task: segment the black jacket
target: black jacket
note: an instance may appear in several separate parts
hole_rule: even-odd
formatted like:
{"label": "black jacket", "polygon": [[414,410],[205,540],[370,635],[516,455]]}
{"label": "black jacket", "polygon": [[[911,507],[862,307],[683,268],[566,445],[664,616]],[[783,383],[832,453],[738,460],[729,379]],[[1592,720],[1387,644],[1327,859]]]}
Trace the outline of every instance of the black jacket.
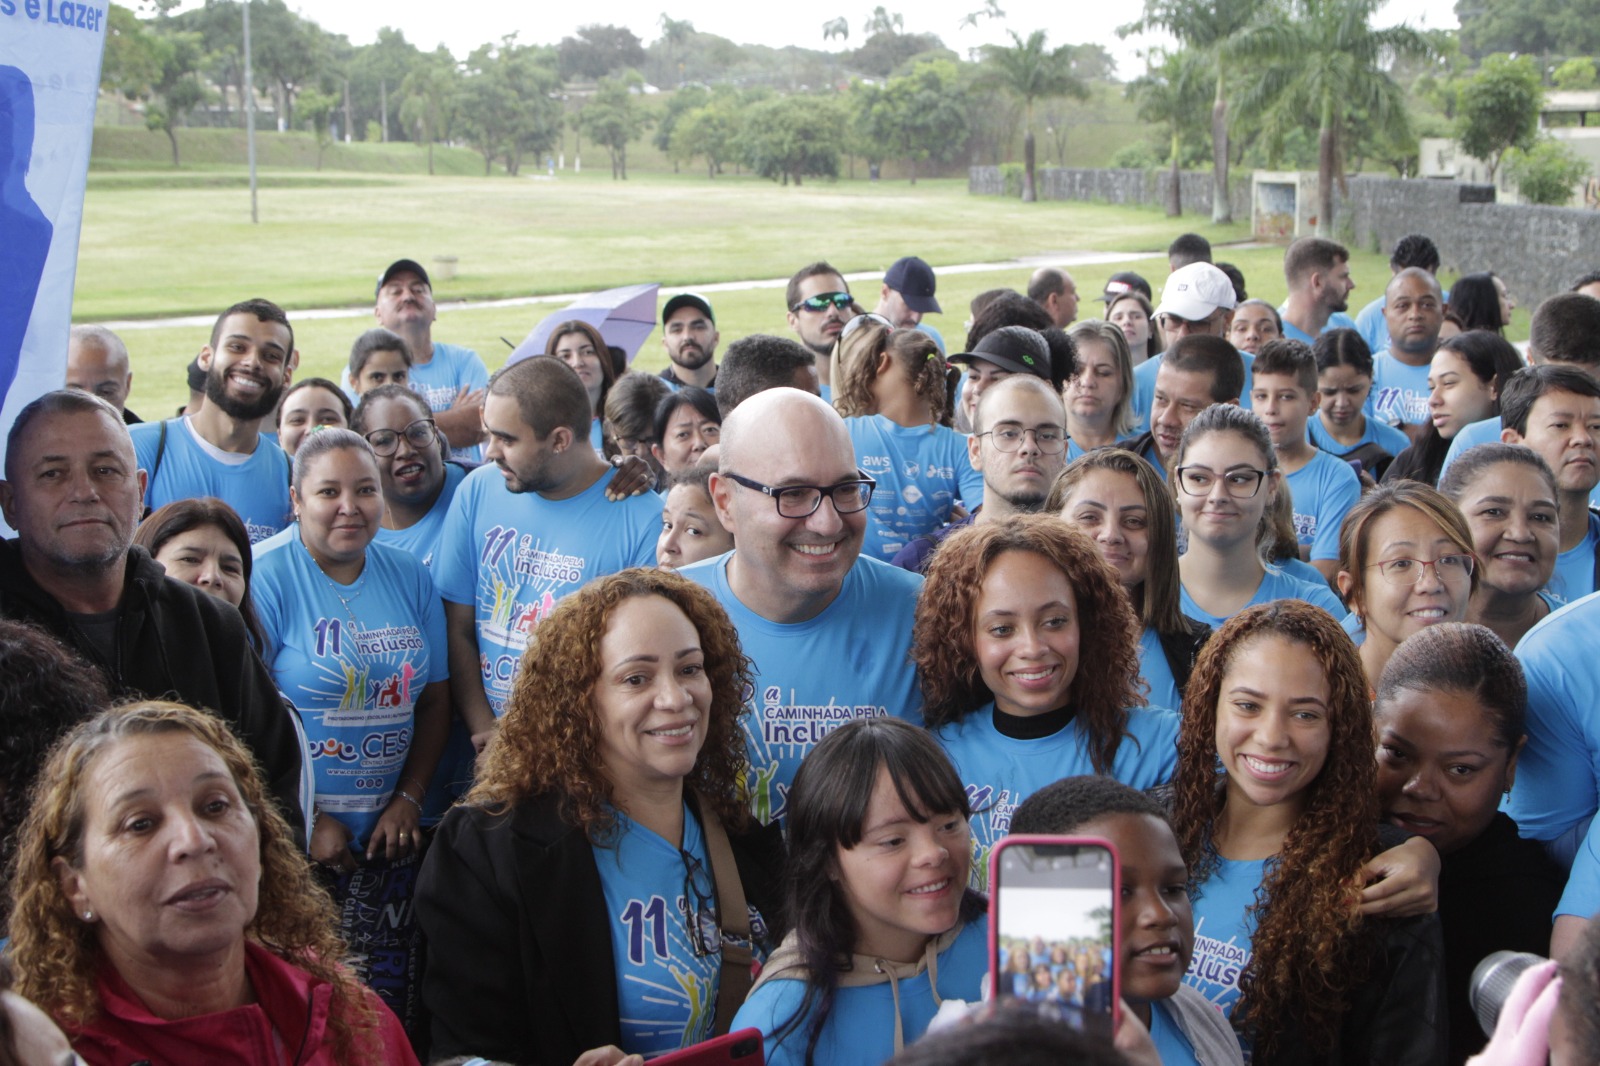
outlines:
{"label": "black jacket", "polygon": [[26,571],[16,539],[0,541],[0,617],[31,623],[49,632],[102,671],[114,695],[171,699],[215,712],[230,725],[264,769],[268,787],[295,833],[303,833],[300,793],[302,756],[298,735],[270,673],[250,644],[241,616],[233,607],[180,581],[170,578],[142,547],[130,547],[118,624],[118,655],[111,663],[71,624],[66,612]]}
{"label": "black jacket", "polygon": [[[429,943],[422,997],[432,1017],[432,1058],[472,1055],[507,1063],[569,1066],[586,1050],[622,1042],[610,924],[592,845],[584,832],[561,819],[555,795],[530,796],[503,815],[473,806],[454,806],[442,821],[419,875],[415,899],[416,915]],[[777,825],[729,835],[746,899],[766,918],[774,943],[785,932],[776,916],[781,896],[782,837]]]}

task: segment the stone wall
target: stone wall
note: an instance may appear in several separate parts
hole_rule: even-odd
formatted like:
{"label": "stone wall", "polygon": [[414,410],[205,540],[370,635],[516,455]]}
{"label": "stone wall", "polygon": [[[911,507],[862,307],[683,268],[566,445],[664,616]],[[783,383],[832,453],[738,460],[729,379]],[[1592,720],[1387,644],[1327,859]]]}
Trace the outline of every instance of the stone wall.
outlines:
{"label": "stone wall", "polygon": [[[1038,199],[1092,201],[1116,204],[1166,204],[1171,178],[1170,170],[1104,169],[1037,167],[1036,173]],[[1212,209],[1213,180],[1211,172],[1180,172],[1180,195],[1184,214],[1209,217]],[[1005,195],[1005,167],[971,167],[969,174],[969,191],[975,194]],[[1247,172],[1242,177],[1235,171],[1230,182],[1233,214],[1236,219],[1248,218],[1250,189]],[[1014,179],[1012,193],[1019,191]]]}

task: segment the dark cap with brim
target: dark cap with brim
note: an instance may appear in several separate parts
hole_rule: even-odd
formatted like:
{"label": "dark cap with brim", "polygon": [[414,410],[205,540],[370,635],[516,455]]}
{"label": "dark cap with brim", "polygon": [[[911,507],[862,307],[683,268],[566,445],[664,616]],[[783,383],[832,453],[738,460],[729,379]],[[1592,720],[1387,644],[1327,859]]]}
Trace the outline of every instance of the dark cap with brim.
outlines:
{"label": "dark cap with brim", "polygon": [[709,302],[703,297],[694,293],[681,293],[668,300],[662,311],[661,319],[664,326],[676,311],[686,306],[695,308],[702,312],[714,326],[715,318],[713,310]]}
{"label": "dark cap with brim", "polygon": [[900,294],[901,299],[910,310],[923,314],[943,312],[935,297],[936,283],[934,271],[924,260],[914,256],[901,258],[894,263],[885,274],[884,283],[888,288]]}
{"label": "dark cap with brim", "polygon": [[995,330],[987,335],[969,352],[949,356],[950,363],[970,363],[975,360],[983,360],[1011,373],[1030,373],[1047,380],[1051,377],[1051,357],[1048,344],[1039,332],[1022,326],[1006,326]]}
{"label": "dark cap with brim", "polygon": [[1140,275],[1133,272],[1119,272],[1110,277],[1100,298],[1103,302],[1110,303],[1130,292],[1139,292],[1148,300],[1153,300],[1153,293],[1149,282]]}
{"label": "dark cap with brim", "polygon": [[397,274],[409,272],[415,274],[431,289],[431,280],[425,269],[417,261],[410,259],[399,259],[389,265],[379,278],[375,290],[375,295]]}

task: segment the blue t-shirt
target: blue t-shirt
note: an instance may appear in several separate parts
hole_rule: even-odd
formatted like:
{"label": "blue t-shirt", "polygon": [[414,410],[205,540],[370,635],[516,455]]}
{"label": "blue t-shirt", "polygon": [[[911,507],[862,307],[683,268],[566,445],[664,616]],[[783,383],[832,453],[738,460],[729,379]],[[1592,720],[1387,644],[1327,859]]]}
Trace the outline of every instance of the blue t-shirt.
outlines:
{"label": "blue t-shirt", "polygon": [[1162,1066],[1200,1066],[1191,1043],[1177,1023],[1168,1013],[1166,1001],[1151,1001],[1151,1018],[1150,1035]]}
{"label": "blue t-shirt", "polygon": [[[939,1007],[927,969],[914,977],[899,980],[895,989],[888,982],[840,987],[831,1012],[820,1032],[814,1059],[818,1066],[878,1066],[894,1056],[895,1013],[897,1000],[904,1042],[908,1046],[923,1035]],[[765,1062],[770,1066],[803,1066],[810,1033],[809,1017],[798,1024],[779,1042],[773,1038],[801,1008],[807,986],[803,980],[775,977],[754,990],[732,1020],[731,1031],[753,1027],[765,1034]],[[967,925],[937,957],[937,999],[978,1003],[987,975],[988,918],[985,914]]]}
{"label": "blue t-shirt", "polygon": [[[1297,340],[1308,345],[1314,345],[1316,338],[1297,327],[1285,317],[1286,303],[1277,308],[1282,324],[1282,333],[1285,338]],[[1338,328],[1356,328],[1356,320],[1344,312],[1333,312],[1322,328],[1321,333]],[[1382,347],[1387,347],[1387,340]]]}
{"label": "blue t-shirt", "polygon": [[1293,518],[1298,544],[1310,546],[1310,560],[1337,560],[1339,556],[1339,533],[1345,515],[1359,500],[1361,493],[1360,479],[1348,463],[1318,449],[1310,461],[1285,477],[1293,500]]}
{"label": "blue t-shirt", "polygon": [[[283,450],[263,435],[249,456],[222,452],[200,438],[188,416],[163,422],[144,423],[129,427],[139,468],[153,473],[146,490],[145,503],[153,510],[173,501],[216,496],[235,510],[244,523],[252,543],[261,541],[285,528],[291,520],[292,509],[289,492],[290,460]],[[161,425],[167,425],[165,448],[160,448]],[[162,451],[159,467],[155,466],[158,451]]]}
{"label": "blue t-shirt", "polygon": [[1583,540],[1573,548],[1559,553],[1552,576],[1545,590],[1562,603],[1569,603],[1596,591],[1594,580],[1596,552],[1600,550],[1600,516],[1587,513],[1587,531]]}
{"label": "blue t-shirt", "polygon": [[[432,359],[427,363],[413,363],[407,385],[426,400],[431,410],[436,413],[451,408],[463,387],[472,392],[487,386],[489,377],[485,364],[476,352],[463,346],[434,342]],[[482,460],[481,444],[465,448],[451,448],[451,459],[476,463]]]}
{"label": "blue t-shirt", "polygon": [[1390,425],[1401,424],[1423,424],[1430,420],[1429,400],[1431,391],[1428,385],[1430,365],[1412,366],[1401,362],[1386,349],[1375,356],[1373,382],[1364,411],[1368,419],[1375,418]]}
{"label": "blue t-shirt", "polygon": [[1383,293],[1359,310],[1355,318],[1355,328],[1367,343],[1371,352],[1378,352],[1389,348],[1391,342],[1385,315],[1386,297]]}
{"label": "blue t-shirt", "polygon": [[697,902],[690,893],[687,854],[699,864],[701,888],[711,887],[707,900],[716,899],[707,852],[699,823],[685,806],[682,850],[615,810],[618,826],[615,843],[592,848],[600,878],[611,935],[622,1050],[651,1058],[711,1038],[721,967],[721,951],[697,956],[694,949],[692,918]]}
{"label": "blue t-shirt", "polygon": [[1401,430],[1369,415],[1365,415],[1365,427],[1361,437],[1356,444],[1348,447],[1336,440],[1323,425],[1320,413],[1308,419],[1308,436],[1313,445],[1337,457],[1342,457],[1359,448],[1374,442],[1392,456],[1397,456],[1411,444],[1409,437]]}
{"label": "blue t-shirt", "polygon": [[253,570],[252,593],[266,638],[265,659],[279,688],[301,712],[308,741],[308,760],[315,772],[316,803],[321,811],[342,821],[353,832],[352,847],[362,848],[398,785],[414,732],[414,706],[427,683],[448,680],[448,650],[442,604],[427,570],[415,557],[375,544],[368,546],[364,571],[353,585],[336,587],[298,541],[261,557]]}
{"label": "blue t-shirt", "polygon": [[592,579],[635,566],[653,566],[660,527],[660,499],[650,493],[611,503],[605,495],[609,472],[576,496],[552,501],[532,492],[515,494],[508,489],[498,467],[489,464],[466,475],[449,507],[431,570],[444,600],[475,606],[484,691],[496,718],[500,715],[534,625],[562,598]]}
{"label": "blue t-shirt", "polygon": [[[1156,353],[1134,368],[1133,412],[1136,423],[1131,435],[1137,435],[1148,431],[1154,398],[1157,372],[1164,353]],[[1253,364],[1256,355],[1239,351],[1245,373],[1238,404],[1245,409],[1252,409]]]}
{"label": "blue t-shirt", "polygon": [[[1081,719],[1075,717],[1055,735],[1034,739],[1019,739],[1003,735],[994,725],[995,705],[991,702],[932,732],[957,768],[973,812],[971,823],[974,854],[972,881],[974,889],[986,891],[990,853],[995,843],[1008,832],[1015,807],[1037,790],[1065,777],[1095,773]],[[1118,746],[1109,777],[1140,790],[1168,782],[1175,768],[1178,714],[1165,708],[1145,707],[1130,710],[1128,734]]]}
{"label": "blue t-shirt", "polygon": [[895,716],[920,724],[922,702],[909,652],[915,607],[923,577],[862,555],[848,573],[835,600],[809,621],[790,624],[772,622],[744,606],[728,583],[727,568],[733,552],[680,569],[679,573],[706,586],[728,613],[753,664],[754,684],[749,713],[741,717],[750,765],[748,783],[755,815],[764,825],[783,817],[790,784],[801,760],[829,732],[855,718]]}
{"label": "blue t-shirt", "polygon": [[1141,632],[1139,653],[1141,675],[1149,687],[1147,705],[1176,711],[1181,708],[1181,694],[1157,633],[1153,628],[1147,627]]}
{"label": "blue t-shirt", "polygon": [[379,528],[376,541],[406,552],[420,559],[425,566],[431,566],[440,541],[451,502],[468,471],[457,463],[451,462],[444,465],[444,482],[439,496],[426,514],[411,526],[404,529]]}
{"label": "blue t-shirt", "polygon": [[914,537],[935,530],[949,521],[952,505],[958,497],[966,502],[969,509],[983,500],[983,474],[973,468],[968,456],[967,437],[945,426],[904,427],[880,414],[846,418],[859,467],[878,481],[869,508],[863,554],[889,562]]}
{"label": "blue t-shirt", "polygon": [[1226,1015],[1230,1015],[1239,997],[1239,979],[1250,960],[1255,923],[1247,910],[1256,903],[1256,894],[1265,877],[1267,864],[1273,860],[1236,860],[1219,859],[1215,870],[1191,897],[1195,929],[1193,954],[1184,980],[1199,991]]}
{"label": "blue t-shirt", "polygon": [[[1344,617],[1347,610],[1324,581],[1312,582],[1295,577],[1275,567],[1267,567],[1266,572],[1255,594],[1239,610],[1280,599],[1299,599],[1327,610],[1335,619]],[[1186,589],[1180,586],[1180,609],[1186,615],[1218,630],[1231,616],[1216,616],[1203,611],[1192,599]]]}
{"label": "blue t-shirt", "polygon": [[1600,909],[1600,820],[1591,823],[1574,857],[1565,889],[1554,912],[1554,916],[1573,915],[1588,920]]}
{"label": "blue t-shirt", "polygon": [[1516,785],[1501,806],[1517,823],[1521,836],[1544,841],[1555,839],[1595,814],[1600,797],[1600,713],[1600,661],[1594,654],[1596,633],[1600,631],[1600,595],[1591,594],[1549,614],[1528,631],[1514,650],[1524,670],[1528,691],[1527,740],[1519,759]]}

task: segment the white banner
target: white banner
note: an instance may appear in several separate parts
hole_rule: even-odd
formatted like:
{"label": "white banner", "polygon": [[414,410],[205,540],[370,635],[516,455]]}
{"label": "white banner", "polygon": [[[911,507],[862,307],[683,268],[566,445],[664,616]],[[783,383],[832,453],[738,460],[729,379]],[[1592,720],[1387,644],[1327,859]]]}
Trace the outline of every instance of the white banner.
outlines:
{"label": "white banner", "polygon": [[33,398],[63,385],[83,201],[109,6],[105,1],[82,3],[71,0],[0,0],[0,402],[0,459],[6,434],[17,412]]}

